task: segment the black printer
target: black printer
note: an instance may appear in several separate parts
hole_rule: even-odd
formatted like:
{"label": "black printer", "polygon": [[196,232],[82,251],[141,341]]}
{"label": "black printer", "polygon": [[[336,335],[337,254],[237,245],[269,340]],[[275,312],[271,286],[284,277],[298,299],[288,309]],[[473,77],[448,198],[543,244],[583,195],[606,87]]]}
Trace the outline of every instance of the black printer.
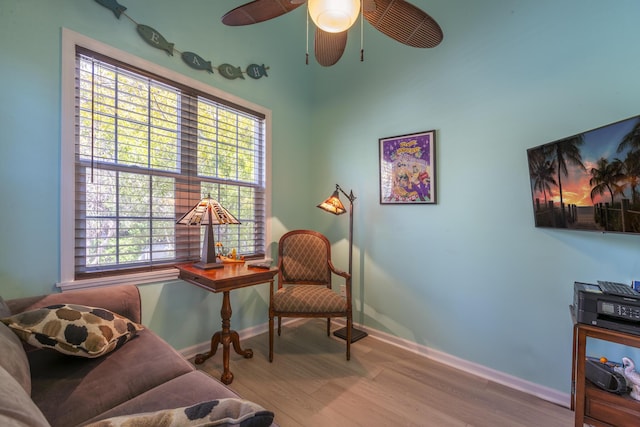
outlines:
{"label": "black printer", "polygon": [[574,282],[574,299],[573,308],[577,322],[638,335],[640,335],[640,293],[626,285],[612,282],[598,281],[598,285],[578,282]]}

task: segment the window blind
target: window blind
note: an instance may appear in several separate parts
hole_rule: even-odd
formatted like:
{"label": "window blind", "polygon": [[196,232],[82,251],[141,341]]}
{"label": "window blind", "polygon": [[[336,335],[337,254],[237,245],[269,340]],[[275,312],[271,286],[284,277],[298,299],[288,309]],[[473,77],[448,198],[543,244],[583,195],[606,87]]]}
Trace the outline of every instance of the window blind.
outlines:
{"label": "window blind", "polygon": [[215,239],[227,250],[234,248],[245,257],[263,257],[265,252],[265,117],[261,114],[133,67],[78,46],[76,53],[75,246],[75,279],[153,269],[199,259],[203,232],[200,227],[177,225],[176,221],[202,198],[209,195],[218,201],[240,220],[241,225],[214,225]]}

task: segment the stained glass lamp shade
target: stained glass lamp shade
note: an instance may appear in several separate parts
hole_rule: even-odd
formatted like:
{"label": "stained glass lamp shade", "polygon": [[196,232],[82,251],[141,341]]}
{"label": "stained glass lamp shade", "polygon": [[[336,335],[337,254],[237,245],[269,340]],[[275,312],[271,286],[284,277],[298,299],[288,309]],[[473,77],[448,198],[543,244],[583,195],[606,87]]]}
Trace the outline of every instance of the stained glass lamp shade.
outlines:
{"label": "stained glass lamp shade", "polygon": [[200,262],[194,264],[195,267],[202,269],[210,269],[223,267],[223,263],[217,258],[215,251],[215,242],[213,229],[213,225],[224,224],[240,224],[240,221],[236,218],[225,208],[217,201],[208,196],[204,198],[188,212],[176,222],[177,224],[190,225],[198,225],[206,227]]}
{"label": "stained glass lamp shade", "polygon": [[338,215],[342,214],[346,212],[346,210],[339,198],[339,189],[338,185],[336,189],[330,197],[317,206],[318,207],[328,212]]}

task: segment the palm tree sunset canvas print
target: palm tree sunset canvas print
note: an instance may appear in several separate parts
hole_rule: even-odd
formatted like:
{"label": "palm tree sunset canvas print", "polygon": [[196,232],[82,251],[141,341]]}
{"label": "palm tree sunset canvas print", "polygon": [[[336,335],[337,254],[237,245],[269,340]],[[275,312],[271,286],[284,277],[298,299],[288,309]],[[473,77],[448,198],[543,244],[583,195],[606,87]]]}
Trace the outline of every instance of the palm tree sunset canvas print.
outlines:
{"label": "palm tree sunset canvas print", "polygon": [[640,233],[640,115],[527,150],[535,223],[536,227],[546,227],[607,232]]}

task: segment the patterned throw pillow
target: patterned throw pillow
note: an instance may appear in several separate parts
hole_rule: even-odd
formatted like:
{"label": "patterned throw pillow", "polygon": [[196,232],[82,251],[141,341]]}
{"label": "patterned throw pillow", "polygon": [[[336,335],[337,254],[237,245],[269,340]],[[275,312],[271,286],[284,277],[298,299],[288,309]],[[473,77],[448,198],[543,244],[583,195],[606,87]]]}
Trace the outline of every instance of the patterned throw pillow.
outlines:
{"label": "patterned throw pillow", "polygon": [[90,358],[100,357],[118,348],[137,334],[143,327],[122,316],[105,309],[72,304],[59,304],[17,314],[0,320],[13,330],[22,340],[38,348],[51,348],[65,354]]}
{"label": "patterned throw pillow", "polygon": [[234,398],[226,398],[199,403],[192,406],[110,418],[86,425],[83,427],[136,427],[151,426],[174,427],[207,427],[211,426],[222,427],[268,427],[273,423],[274,413],[266,410],[257,404],[246,400]]}

